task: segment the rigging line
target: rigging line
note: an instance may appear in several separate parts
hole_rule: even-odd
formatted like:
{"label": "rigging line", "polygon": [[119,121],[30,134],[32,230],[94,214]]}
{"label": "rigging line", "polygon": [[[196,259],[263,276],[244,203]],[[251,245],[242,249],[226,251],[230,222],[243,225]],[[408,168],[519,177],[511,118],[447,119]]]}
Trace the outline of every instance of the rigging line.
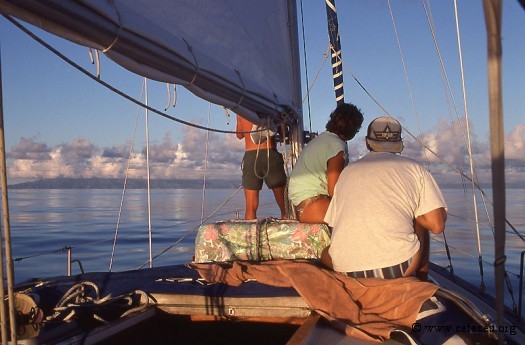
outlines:
{"label": "rigging line", "polygon": [[[425,149],[427,150],[434,156],[442,163],[446,165],[461,176],[469,181],[473,180],[468,176],[460,169],[453,164],[446,161],[441,157],[432,149],[424,143],[418,138],[409,130],[404,126],[402,126],[403,129],[408,136],[409,136]],[[361,88],[372,100],[387,116],[393,117],[391,113],[369,92],[354,74],[351,69],[351,68],[345,65],[344,60],[342,60],[346,70],[348,71],[354,80]],[[477,189],[486,199],[489,204],[494,205],[492,201],[488,197],[486,193],[483,189],[479,183],[479,181],[475,181],[474,184]],[[524,243],[525,241],[525,236],[521,235],[516,228],[512,225],[508,219],[505,219],[505,222]]]}
{"label": "rigging line", "polygon": [[[432,18],[432,14],[430,8],[430,3],[428,3],[428,8],[423,1],[423,7],[425,11],[431,32],[433,36],[436,49],[444,76],[444,81],[448,88],[452,100],[454,104],[454,108],[458,119],[458,125],[461,132],[466,143],[466,146],[470,146],[470,141],[465,134],[461,121],[459,118],[458,111],[450,87],[441,56],[435,33],[435,30]],[[485,210],[485,213],[490,222],[490,215],[487,207],[487,203],[494,205],[479,185],[479,181],[475,169],[473,169],[472,180],[462,173],[461,173],[463,188],[466,196],[467,192],[464,179],[471,181],[475,180],[477,189],[480,191],[481,196]],[[505,219],[505,223],[509,226],[520,239],[525,242],[525,239],[507,219]],[[469,158],[472,162],[472,156],[470,153]],[[467,113],[469,108],[465,107]],[[469,128],[468,121],[467,123],[467,129]],[[465,90],[462,95],[466,95]],[[494,232],[493,226],[491,227],[493,231]],[[477,201],[476,203],[473,205],[477,205]],[[472,165],[471,168],[474,168]],[[448,105],[448,97],[447,100]]]}
{"label": "rigging line", "polygon": [[[394,16],[390,0],[388,0],[388,4],[389,10],[394,32],[396,39],[404,72],[410,99],[413,108],[414,114],[416,121],[419,135],[422,139],[422,133],[418,114],[413,95],[412,87],[411,86],[401,45]],[[453,269],[452,258],[450,252],[449,245],[446,236],[445,231],[443,231],[442,236],[445,243],[445,247],[450,269],[453,273]],[[423,153],[426,164],[428,169],[430,166],[429,159],[427,154],[427,150],[423,149]]]}
{"label": "rigging line", "polygon": [[[147,190],[147,201],[148,223],[148,229],[149,251],[149,267],[152,268],[152,238],[151,215],[151,199],[150,176],[150,171],[149,148],[149,114],[148,109],[145,110],[146,142],[146,156]],[[148,103],[148,89],[147,78],[144,77],[145,93],[145,98],[146,106]]]}
{"label": "rigging line", "polygon": [[[303,49],[304,60],[305,70],[305,76],[306,84],[308,87],[309,83],[308,68],[307,63],[308,59],[307,58],[306,41],[305,36],[304,22],[303,5],[303,0],[301,0],[300,3],[301,23],[302,27]],[[311,110],[309,93],[307,89],[306,97],[307,99],[308,116],[309,120],[309,129],[311,133],[312,131]]]}
{"label": "rigging line", "polygon": [[454,0],[455,20],[457,37],[459,58],[462,84],[463,98],[465,113],[465,124],[467,132],[467,146],[469,158],[470,173],[472,178],[472,194],[476,229],[479,260],[480,268],[480,273],[482,280],[482,286],[484,286],[483,274],[481,242],[480,237],[479,220],[476,195],[474,183],[475,175],[472,154],[470,130],[469,119],[469,115],[466,96],[466,90],[464,74],[462,50],[461,47],[461,39],[457,6],[457,1]]}
{"label": "rigging line", "polygon": [[[453,245],[449,245],[449,247],[453,249],[459,253],[471,258],[477,258],[473,254],[466,252],[463,250]],[[431,236],[431,239],[432,241],[440,243],[444,245],[445,243],[437,238]],[[507,273],[519,278],[520,276],[520,274],[509,271],[506,270]],[[484,263],[490,266],[494,267],[494,262],[486,261],[488,260],[483,260]]]}
{"label": "rigging line", "polygon": [[[422,3],[425,14],[433,40],[441,71],[443,79],[444,86],[447,91],[449,97],[446,98],[449,109],[449,115],[450,113],[450,104],[448,100],[450,98],[458,123],[458,126],[465,142],[467,142],[467,140],[462,124],[459,114],[458,108],[453,94],[451,88],[447,73],[444,64],[437,39],[434,23],[432,16],[430,7],[430,3],[426,4],[424,0],[422,0]],[[470,181],[472,180],[468,178],[462,172],[460,175],[462,179],[462,184],[466,195],[467,193],[464,178],[466,178]],[[460,159],[461,167],[460,171],[463,172],[463,163]],[[451,120],[452,124],[454,122]]]}
{"label": "rigging line", "polygon": [[186,121],[169,115],[155,108],[149,106],[139,101],[114,87],[108,83],[98,78],[51,46],[44,41],[8,15],[3,14],[1,15],[11,22],[21,30],[53,53],[88,77],[115,93],[131,102],[136,104],[158,115],[170,120],[192,127],[213,132],[229,134],[234,134],[237,132],[212,128],[209,128],[192,123]]}
{"label": "rigging line", "polygon": [[[435,47],[445,84],[448,90],[449,96],[452,101],[453,106],[456,116],[458,120],[458,124],[462,134],[465,142],[467,146],[469,141],[464,131],[460,117],[457,105],[451,89],[450,83],[448,77],[440,51],[437,39],[430,9],[430,4],[426,5],[424,0],[422,2],[425,13],[434,42]],[[463,173],[463,169],[460,169],[461,172],[460,175],[470,181],[476,181],[476,186],[481,192],[482,190],[480,186],[475,173],[472,179],[468,177]],[[457,173],[460,171],[456,169]]]}
{"label": "rigging line", "polygon": [[445,244],[445,248],[449,264],[450,272],[452,273],[454,272],[454,268],[452,262],[452,257],[450,252],[450,248],[448,242],[446,238],[446,231],[443,231],[442,234],[443,239]]}
{"label": "rigging line", "polygon": [[[447,72],[446,71],[441,53],[439,47],[435,30],[431,16],[430,11],[426,4],[424,0],[422,0],[423,7],[426,17],[432,36],[436,52],[441,70],[443,78],[445,79],[445,84],[447,88],[450,99],[451,99],[455,114],[459,122],[460,120],[459,111],[451,87]],[[465,139],[465,135],[461,126],[460,127]]]}
{"label": "rigging line", "polygon": [[[409,93],[409,97],[412,105],[418,129],[419,137],[422,133],[418,114],[413,95],[413,93],[404,57],[398,33],[390,0],[388,0],[388,5],[391,19],[396,40],[399,51],[402,64]],[[422,150],[425,157],[425,161],[428,168],[429,162],[427,155],[426,150]]]}
{"label": "rigging line", "polygon": [[303,98],[302,103],[306,103],[305,102],[308,98],[311,91],[323,67],[325,63],[328,58],[330,51],[331,48],[329,44],[328,47],[326,51],[323,55],[324,57],[320,65],[312,82],[307,89],[305,97]]}
{"label": "rigging line", "polygon": [[[447,110],[449,115],[453,133],[455,133],[456,126],[454,126],[454,123],[450,101],[451,98],[454,102],[454,97],[448,97],[447,84],[448,80],[443,74],[444,66],[440,67],[442,71],[442,76],[441,80],[443,89],[444,89],[445,99],[447,106]],[[427,0],[427,6],[422,0],[422,3],[429,26],[430,31],[434,38],[436,37],[435,32],[435,27],[432,13],[430,5],[430,0]],[[460,174],[461,182],[466,199],[468,200],[467,194],[468,193],[464,176]],[[456,109],[456,116],[458,123],[459,129],[465,139],[465,135],[458,114]],[[457,140],[457,136],[455,134],[453,138],[457,148],[458,148],[458,155],[461,155],[460,146]],[[439,61],[440,53],[439,46],[436,38],[434,41],[435,48],[438,55],[438,59]],[[459,163],[461,169],[459,170],[464,171],[464,164],[463,160],[460,160]],[[470,212],[470,205],[471,204],[467,203],[467,211]]]}
{"label": "rigging line", "polygon": [[[474,222],[474,220],[470,218],[458,215],[453,213],[447,212],[448,217],[454,217],[468,223]],[[494,226],[493,226],[491,218],[490,218],[485,222],[480,222],[480,224],[484,224],[494,232]],[[519,237],[519,238],[523,240],[523,235],[519,233],[518,229],[514,231],[506,230],[505,232],[509,234],[513,234]],[[509,225],[510,228],[513,225]]]}
{"label": "rigging line", "polygon": [[[178,240],[174,243],[160,252],[160,253],[153,257],[153,261],[159,257],[165,253],[183,240],[198,229],[201,228],[199,224],[185,234]],[[212,217],[225,205],[243,188],[241,184],[235,191],[234,191],[232,195],[228,198],[220,205],[209,215],[208,215],[204,221],[208,220]],[[140,269],[144,267],[147,263],[147,262],[136,268]]]}
{"label": "rigging line", "polygon": [[[15,258],[12,260],[15,262],[24,261],[24,260],[52,254],[62,253],[66,252],[68,247],[67,246],[54,250],[50,251],[46,251],[31,255]],[[5,260],[3,260],[4,265],[5,264]],[[74,247],[70,247],[68,248],[72,248]]]}
{"label": "rigging line", "polygon": [[[204,215],[204,207],[205,197],[206,185],[207,167],[208,159],[209,137],[209,131],[207,131],[206,134],[205,156],[204,163],[204,167],[203,186],[202,190],[201,211],[201,215],[200,224],[202,227]],[[210,123],[211,109],[211,102],[209,103],[208,118],[208,127]]]}
{"label": "rigging line", "polygon": [[[140,108],[137,108],[134,130],[132,140],[130,144],[130,148],[129,153],[127,165],[124,179],[124,183],[120,202],[117,221],[116,227],[112,249],[109,266],[109,272],[113,271],[112,270],[114,254],[115,252],[118,234],[121,218],[123,208],[124,200],[131,162],[132,158],[134,143],[136,136],[137,129],[138,125],[138,119],[140,111]],[[140,98],[142,98],[145,85],[144,86],[144,79],[143,81],[140,93]]]}

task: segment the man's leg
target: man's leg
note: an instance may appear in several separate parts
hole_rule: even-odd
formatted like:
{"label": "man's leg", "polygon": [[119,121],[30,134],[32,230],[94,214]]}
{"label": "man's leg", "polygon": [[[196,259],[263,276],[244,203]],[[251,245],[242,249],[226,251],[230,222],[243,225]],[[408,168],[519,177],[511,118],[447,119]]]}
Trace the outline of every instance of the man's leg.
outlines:
{"label": "man's leg", "polygon": [[276,202],[280,210],[281,214],[281,219],[287,219],[287,217],[285,205],[285,187],[283,186],[272,189]]}
{"label": "man's leg", "polygon": [[259,198],[259,191],[257,190],[250,190],[244,189],[246,205],[245,215],[245,219],[256,219],[256,212],[258,208]]}

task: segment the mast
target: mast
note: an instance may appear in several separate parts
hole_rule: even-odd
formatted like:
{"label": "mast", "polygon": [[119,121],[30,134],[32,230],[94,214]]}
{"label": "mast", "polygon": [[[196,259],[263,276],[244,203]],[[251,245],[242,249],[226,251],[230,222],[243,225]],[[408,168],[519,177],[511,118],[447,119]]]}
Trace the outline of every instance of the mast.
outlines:
{"label": "mast", "polygon": [[[505,213],[506,205],[504,164],[505,166],[504,147],[504,137],[502,95],[502,59],[501,30],[502,0],[483,0],[487,32],[488,64],[489,105],[490,113],[490,132],[492,171],[492,183],[494,210],[495,240],[495,286],[496,310],[497,316],[496,321],[498,326],[504,326],[504,306],[505,252]],[[504,333],[500,331],[498,340],[499,344],[503,343]]]}
{"label": "mast", "polygon": [[294,104],[298,111],[297,119],[294,123],[290,125],[290,142],[291,150],[293,154],[292,159],[292,165],[294,165],[296,160],[297,159],[304,144],[303,113],[302,107],[301,86],[300,61],[299,51],[298,32],[297,9],[296,0],[288,0],[289,31],[291,46],[291,54],[294,67],[294,76],[295,82],[293,83],[294,87]]}
{"label": "mast", "polygon": [[2,344],[7,344],[7,329],[5,307],[4,303],[5,299],[4,281],[3,258],[2,244],[5,250],[5,254],[8,296],[9,316],[10,324],[11,342],[17,344],[17,339],[14,296],[14,272],[11,247],[10,225],[7,181],[5,144],[3,108],[2,85],[1,60],[1,53],[0,56],[0,162],[1,172],[0,180],[2,192],[3,228],[4,232],[3,243],[0,244],[0,258],[1,262],[0,269],[1,279],[2,277],[0,292],[1,296],[0,305],[1,311],[0,315],[1,319]]}

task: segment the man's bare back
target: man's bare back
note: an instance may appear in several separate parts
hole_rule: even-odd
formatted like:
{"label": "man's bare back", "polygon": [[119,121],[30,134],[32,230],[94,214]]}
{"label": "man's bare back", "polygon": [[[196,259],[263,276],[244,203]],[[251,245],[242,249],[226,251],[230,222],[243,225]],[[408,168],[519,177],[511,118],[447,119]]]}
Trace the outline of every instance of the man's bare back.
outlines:
{"label": "man's bare back", "polygon": [[[237,115],[237,124],[236,128],[237,134],[236,134],[238,139],[245,139],[245,150],[248,151],[260,149],[275,148],[276,144],[274,137],[270,137],[269,140],[265,140],[259,145],[253,142],[251,138],[250,133],[252,130],[253,124],[247,120]],[[262,135],[266,135],[263,132]]]}

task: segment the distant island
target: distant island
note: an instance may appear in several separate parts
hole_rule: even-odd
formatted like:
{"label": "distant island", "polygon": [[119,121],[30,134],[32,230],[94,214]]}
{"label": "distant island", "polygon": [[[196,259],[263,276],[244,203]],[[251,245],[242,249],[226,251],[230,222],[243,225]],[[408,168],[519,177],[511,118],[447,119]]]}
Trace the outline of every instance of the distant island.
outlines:
{"label": "distant island", "polygon": [[[122,189],[124,180],[117,178],[52,178],[50,179],[41,179],[33,181],[8,185],[10,189]],[[203,184],[203,180],[183,179],[155,179],[150,181],[150,189],[202,189]],[[206,188],[213,189],[233,189],[237,188],[241,185],[241,181],[225,180],[206,180]],[[127,189],[147,189],[147,180],[143,179],[127,179],[126,186]]]}

